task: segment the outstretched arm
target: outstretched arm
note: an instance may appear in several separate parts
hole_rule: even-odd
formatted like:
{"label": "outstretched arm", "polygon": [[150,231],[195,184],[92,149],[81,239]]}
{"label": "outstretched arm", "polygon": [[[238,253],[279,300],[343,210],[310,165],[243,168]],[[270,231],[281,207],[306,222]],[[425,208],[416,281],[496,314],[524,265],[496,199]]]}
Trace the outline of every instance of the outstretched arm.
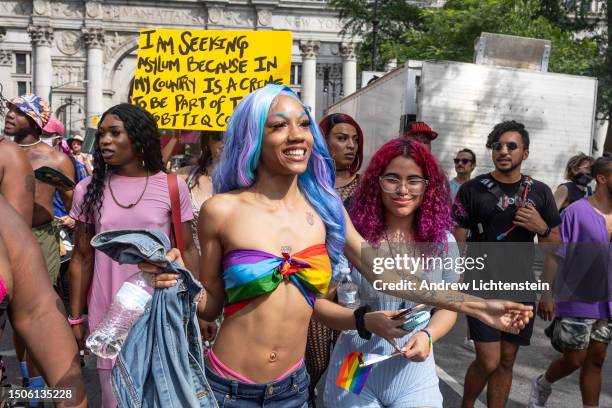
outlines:
{"label": "outstretched arm", "polygon": [[62,303],[52,288],[46,269],[41,250],[26,224],[4,199],[0,197],[0,238],[0,257],[8,257],[13,288],[9,306],[9,314],[12,324],[16,331],[25,341],[28,349],[36,363],[41,368],[46,382],[52,387],[72,387],[77,397],[72,403],[66,403],[61,406],[74,406],[83,407],[87,406],[84,383],[81,374],[77,347],[65,317]]}
{"label": "outstretched arm", "polygon": [[[380,274],[373,273],[375,251],[364,251],[362,247],[368,244],[355,229],[345,210],[346,232],[346,241],[344,252],[349,260],[369,282],[374,285],[376,281],[391,283],[404,281],[408,284],[412,282],[410,290],[406,289],[391,290],[388,286],[382,285],[382,292],[418,303],[423,303],[458,312],[474,317],[495,328],[509,332],[516,333],[526,325],[533,314],[530,306],[508,301],[486,301],[480,298],[451,290],[440,291],[421,286],[422,279],[412,273],[402,273],[395,268],[384,268]],[[380,287],[377,283],[376,287]]]}

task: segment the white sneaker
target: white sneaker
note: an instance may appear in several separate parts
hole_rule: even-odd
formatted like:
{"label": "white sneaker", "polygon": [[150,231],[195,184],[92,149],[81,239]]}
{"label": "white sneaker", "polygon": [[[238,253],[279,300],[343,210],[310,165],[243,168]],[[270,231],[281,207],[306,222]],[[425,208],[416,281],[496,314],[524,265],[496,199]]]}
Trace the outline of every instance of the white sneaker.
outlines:
{"label": "white sneaker", "polygon": [[462,347],[470,351],[475,352],[475,348],[474,341],[470,339],[466,338],[464,338],[462,345]]}
{"label": "white sneaker", "polygon": [[532,386],[528,403],[528,408],[541,408],[545,407],[546,402],[550,395],[552,391],[551,387],[542,386],[539,381],[542,376],[541,374],[532,380]]}

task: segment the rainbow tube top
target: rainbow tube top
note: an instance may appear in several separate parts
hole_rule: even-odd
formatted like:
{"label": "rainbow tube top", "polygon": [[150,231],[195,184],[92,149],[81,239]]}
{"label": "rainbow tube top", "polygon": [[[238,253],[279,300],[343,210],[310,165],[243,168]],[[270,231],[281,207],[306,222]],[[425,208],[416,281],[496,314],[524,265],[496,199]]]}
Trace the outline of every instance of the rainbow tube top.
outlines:
{"label": "rainbow tube top", "polygon": [[225,289],[228,300],[223,313],[228,316],[237,312],[257,297],[274,291],[280,284],[284,280],[290,281],[297,286],[312,308],[317,296],[327,293],[332,273],[331,263],[324,244],[317,244],[291,255],[284,252],[281,257],[262,251],[243,249],[230,251],[224,255],[223,262]]}

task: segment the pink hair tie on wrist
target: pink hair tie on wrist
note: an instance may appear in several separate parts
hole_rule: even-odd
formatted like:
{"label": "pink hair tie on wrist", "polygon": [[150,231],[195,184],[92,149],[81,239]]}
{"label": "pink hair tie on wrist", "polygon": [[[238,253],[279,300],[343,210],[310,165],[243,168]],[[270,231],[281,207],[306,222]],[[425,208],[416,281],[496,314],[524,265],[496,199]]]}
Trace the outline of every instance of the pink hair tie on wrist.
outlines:
{"label": "pink hair tie on wrist", "polygon": [[68,316],[67,319],[70,326],[81,324],[85,321],[85,319],[84,315],[81,315],[81,316],[77,318],[73,318],[72,316]]}

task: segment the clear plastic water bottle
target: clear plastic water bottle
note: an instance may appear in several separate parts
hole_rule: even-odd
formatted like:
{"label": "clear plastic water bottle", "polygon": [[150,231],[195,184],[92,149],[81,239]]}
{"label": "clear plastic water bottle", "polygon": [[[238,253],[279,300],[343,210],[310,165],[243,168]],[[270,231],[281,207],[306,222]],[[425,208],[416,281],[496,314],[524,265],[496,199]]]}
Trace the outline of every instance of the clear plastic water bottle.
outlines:
{"label": "clear plastic water bottle", "polygon": [[[341,280],[337,290],[338,303],[343,306],[354,310],[360,306],[360,302],[357,285],[352,280],[350,275],[351,271],[351,267],[345,267],[340,270],[341,275]],[[357,330],[345,330],[344,333],[355,335],[357,334]]]}
{"label": "clear plastic water bottle", "polygon": [[142,315],[148,302],[150,301],[153,288],[147,281],[143,273],[139,273],[134,275],[124,283],[114,297],[109,309],[104,318],[86,340],[86,346],[97,356],[108,359],[116,357],[120,351],[123,344],[128,335],[129,331],[138,318]]}
{"label": "clear plastic water bottle", "polygon": [[337,290],[338,299],[338,303],[345,307],[352,309],[357,309],[360,305],[360,301],[358,291],[358,287],[352,280],[350,275],[352,270],[348,267],[340,270],[342,275],[340,283]]}

